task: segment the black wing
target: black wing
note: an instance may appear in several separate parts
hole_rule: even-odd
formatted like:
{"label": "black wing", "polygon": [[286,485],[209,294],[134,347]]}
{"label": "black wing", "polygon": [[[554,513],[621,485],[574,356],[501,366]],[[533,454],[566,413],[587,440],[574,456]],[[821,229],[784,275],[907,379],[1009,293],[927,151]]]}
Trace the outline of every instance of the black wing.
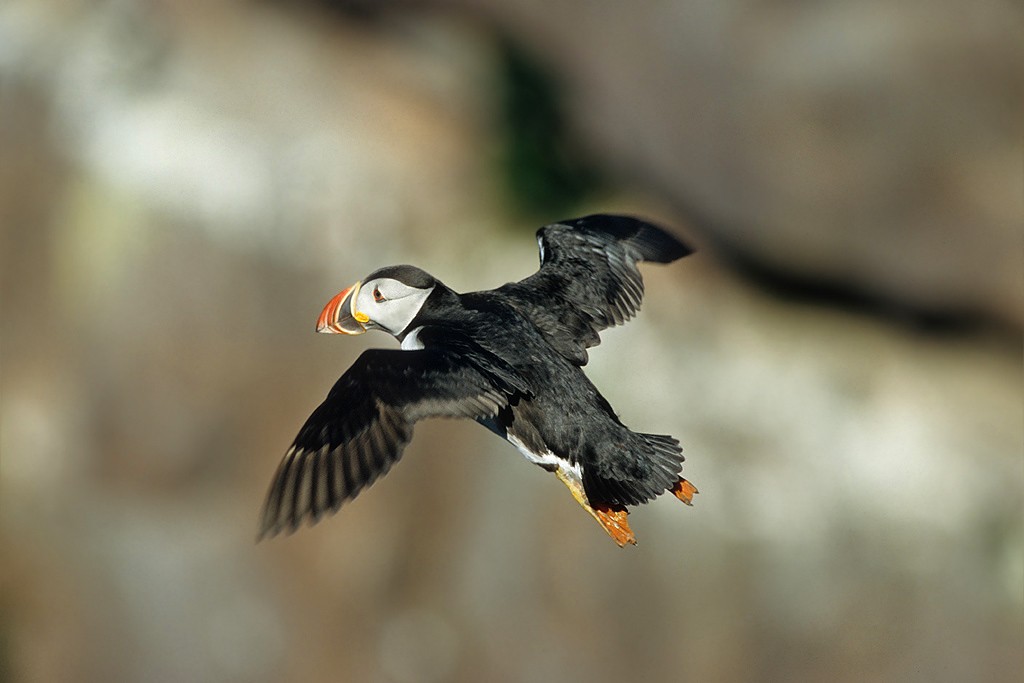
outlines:
{"label": "black wing", "polygon": [[547,225],[538,231],[541,265],[537,273],[519,282],[506,284],[500,290],[514,299],[518,308],[530,319],[561,354],[581,366],[587,362],[586,348],[599,344],[598,333],[610,326],[621,324],[633,317],[640,308],[644,287],[637,265],[641,260],[667,263],[693,253],[692,249],[659,227],[629,216],[598,214]]}
{"label": "black wing", "polygon": [[351,499],[391,468],[411,439],[414,423],[428,417],[484,418],[495,415],[515,393],[530,394],[522,380],[493,356],[468,354],[470,342],[448,344],[444,350],[426,348],[412,351],[372,349],[364,352],[334,386],[323,403],[309,417],[277,469],[261,515],[260,537],[295,531],[305,519],[314,524],[323,514],[336,512],[344,501]]}

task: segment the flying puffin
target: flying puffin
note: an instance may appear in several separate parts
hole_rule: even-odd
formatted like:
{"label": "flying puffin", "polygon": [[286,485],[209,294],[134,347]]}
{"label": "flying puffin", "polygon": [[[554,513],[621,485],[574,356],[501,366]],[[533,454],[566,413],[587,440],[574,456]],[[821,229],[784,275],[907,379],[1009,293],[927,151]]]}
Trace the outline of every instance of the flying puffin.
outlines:
{"label": "flying puffin", "polygon": [[403,265],[381,268],[330,299],[318,318],[317,332],[355,335],[377,328],[400,340],[401,349],[367,349],[341,377],[301,429],[275,473],[261,517],[260,537],[295,531],[305,520],[312,524],[350,500],[391,468],[411,439],[415,422],[428,417],[471,418],[513,444],[529,461],[555,474],[619,546],[637,543],[627,520],[627,507],[645,503],[668,491],[689,506],[696,488],[680,475],[683,458],[678,441],[670,436],[636,433],[627,428],[581,369],[588,361],[587,348],[599,344],[598,332],[631,319],[640,307],[644,287],[636,264],[641,261],[670,263],[694,251],[660,228],[631,216],[597,214],[550,224],[537,231],[541,265],[535,274],[493,290],[459,294],[419,268]]}

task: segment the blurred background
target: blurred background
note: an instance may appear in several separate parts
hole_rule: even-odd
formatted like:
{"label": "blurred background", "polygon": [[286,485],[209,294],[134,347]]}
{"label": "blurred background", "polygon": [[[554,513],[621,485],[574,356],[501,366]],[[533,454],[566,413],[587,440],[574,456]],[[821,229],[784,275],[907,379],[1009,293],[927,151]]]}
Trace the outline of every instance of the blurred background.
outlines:
{"label": "blurred background", "polygon": [[[1016,681],[1024,667],[1024,151],[1022,7],[1014,2],[709,0],[612,2],[518,0],[328,1],[7,0],[0,5],[0,448],[0,681],[111,681]],[[587,372],[633,429],[677,435],[689,456],[683,473],[701,489],[692,509],[663,498],[631,514],[640,546],[620,551],[552,478],[471,422],[423,422],[399,467],[332,518],[293,536],[254,543],[258,510],[277,462],[306,417],[363,348],[395,344],[383,334],[343,340],[313,333],[320,307],[339,290],[383,264],[415,262],[460,291],[491,288],[535,271],[537,226],[593,211],[629,212],[657,220],[701,249],[685,262],[644,268],[648,294],[638,320],[605,333]]]}

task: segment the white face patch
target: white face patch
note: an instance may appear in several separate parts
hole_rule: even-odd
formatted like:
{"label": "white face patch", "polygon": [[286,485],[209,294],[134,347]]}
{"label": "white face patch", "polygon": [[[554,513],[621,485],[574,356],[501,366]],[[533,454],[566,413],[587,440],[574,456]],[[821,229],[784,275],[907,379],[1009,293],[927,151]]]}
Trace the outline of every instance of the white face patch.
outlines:
{"label": "white face patch", "polygon": [[380,329],[396,336],[406,329],[419,312],[433,288],[419,289],[390,278],[378,278],[363,283],[354,304],[355,310],[366,315],[369,320],[365,325],[369,329]]}

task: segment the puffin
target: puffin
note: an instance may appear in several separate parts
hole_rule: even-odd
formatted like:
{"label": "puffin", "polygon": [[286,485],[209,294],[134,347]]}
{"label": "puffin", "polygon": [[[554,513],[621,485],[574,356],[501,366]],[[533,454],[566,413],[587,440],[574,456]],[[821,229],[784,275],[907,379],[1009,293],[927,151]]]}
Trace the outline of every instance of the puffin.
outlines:
{"label": "puffin", "polygon": [[316,323],[316,332],[355,335],[378,329],[398,339],[400,349],[366,349],[342,376],[302,426],[274,474],[259,521],[259,539],[293,531],[333,513],[387,472],[400,458],[419,420],[438,417],[472,419],[512,444],[530,462],[555,475],[619,547],[637,544],[628,522],[628,508],[648,502],[667,492],[689,506],[697,489],[680,474],[684,458],[677,438],[630,431],[584,372],[589,348],[598,344],[600,331],[629,321],[640,309],[644,288],[638,262],[670,263],[695,251],[663,228],[629,215],[597,214],[551,223],[537,230],[540,268],[527,278],[486,291],[458,293],[422,269],[405,264],[380,268],[334,296],[323,309]]}

